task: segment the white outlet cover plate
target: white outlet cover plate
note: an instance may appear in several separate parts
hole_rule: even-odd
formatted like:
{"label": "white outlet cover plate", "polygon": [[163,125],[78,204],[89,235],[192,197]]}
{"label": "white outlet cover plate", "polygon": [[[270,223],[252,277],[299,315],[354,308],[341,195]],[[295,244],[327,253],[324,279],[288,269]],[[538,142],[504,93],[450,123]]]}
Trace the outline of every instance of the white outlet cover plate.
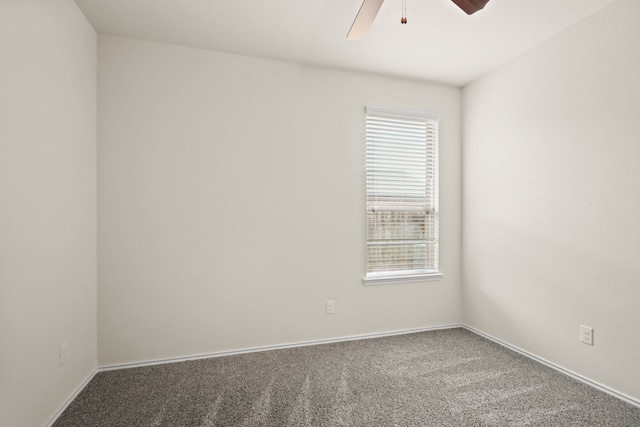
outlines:
{"label": "white outlet cover plate", "polygon": [[580,341],[584,343],[589,345],[593,345],[593,328],[587,326],[581,325],[580,328]]}
{"label": "white outlet cover plate", "polygon": [[334,314],[335,312],[335,301],[333,300],[327,300],[326,305],[326,313],[329,314]]}

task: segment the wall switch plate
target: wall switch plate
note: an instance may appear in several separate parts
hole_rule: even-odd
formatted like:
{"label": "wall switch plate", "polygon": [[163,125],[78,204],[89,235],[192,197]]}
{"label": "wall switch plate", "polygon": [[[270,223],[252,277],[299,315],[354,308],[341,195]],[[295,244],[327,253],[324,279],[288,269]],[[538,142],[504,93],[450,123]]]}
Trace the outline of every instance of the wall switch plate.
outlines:
{"label": "wall switch plate", "polygon": [[67,343],[65,343],[60,346],[60,366],[62,366],[66,364],[67,363],[68,349]]}
{"label": "wall switch plate", "polygon": [[581,342],[589,345],[593,345],[593,328],[587,326],[581,325],[580,328],[580,340]]}
{"label": "wall switch plate", "polygon": [[329,314],[334,314],[335,312],[335,301],[333,300],[327,300],[326,303],[326,313]]}

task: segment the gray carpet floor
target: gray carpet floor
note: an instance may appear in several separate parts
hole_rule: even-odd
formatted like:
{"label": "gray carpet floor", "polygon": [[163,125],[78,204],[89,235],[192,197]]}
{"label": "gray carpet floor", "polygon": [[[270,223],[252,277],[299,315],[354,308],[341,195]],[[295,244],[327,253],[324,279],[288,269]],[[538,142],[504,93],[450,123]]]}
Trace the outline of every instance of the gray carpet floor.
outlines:
{"label": "gray carpet floor", "polygon": [[57,420],[54,427],[91,426],[459,426],[640,426],[640,409],[593,388],[463,329],[450,329],[381,338],[269,351],[98,373]]}

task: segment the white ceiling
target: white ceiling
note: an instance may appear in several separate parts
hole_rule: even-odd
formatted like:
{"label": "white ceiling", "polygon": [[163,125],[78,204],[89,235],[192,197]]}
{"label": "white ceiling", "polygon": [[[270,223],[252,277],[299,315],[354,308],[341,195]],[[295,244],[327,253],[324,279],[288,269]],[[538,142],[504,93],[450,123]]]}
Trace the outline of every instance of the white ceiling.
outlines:
{"label": "white ceiling", "polygon": [[491,0],[483,10],[469,17],[449,0],[407,0],[408,25],[400,25],[402,0],[386,0],[366,38],[356,42],[346,40],[346,35],[363,0],[75,0],[97,31],[102,33],[253,56],[378,73],[463,86],[615,0]]}

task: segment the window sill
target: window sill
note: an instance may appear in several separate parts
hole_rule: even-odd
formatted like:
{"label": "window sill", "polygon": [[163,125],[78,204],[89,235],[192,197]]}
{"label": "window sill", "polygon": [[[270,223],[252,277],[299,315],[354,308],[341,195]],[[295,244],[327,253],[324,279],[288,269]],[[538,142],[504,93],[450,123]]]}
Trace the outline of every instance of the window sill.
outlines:
{"label": "window sill", "polygon": [[399,283],[419,282],[428,281],[435,281],[439,280],[443,277],[443,273],[426,273],[424,274],[407,275],[397,276],[390,276],[368,277],[363,278],[363,282],[365,286],[378,285],[390,284]]}

